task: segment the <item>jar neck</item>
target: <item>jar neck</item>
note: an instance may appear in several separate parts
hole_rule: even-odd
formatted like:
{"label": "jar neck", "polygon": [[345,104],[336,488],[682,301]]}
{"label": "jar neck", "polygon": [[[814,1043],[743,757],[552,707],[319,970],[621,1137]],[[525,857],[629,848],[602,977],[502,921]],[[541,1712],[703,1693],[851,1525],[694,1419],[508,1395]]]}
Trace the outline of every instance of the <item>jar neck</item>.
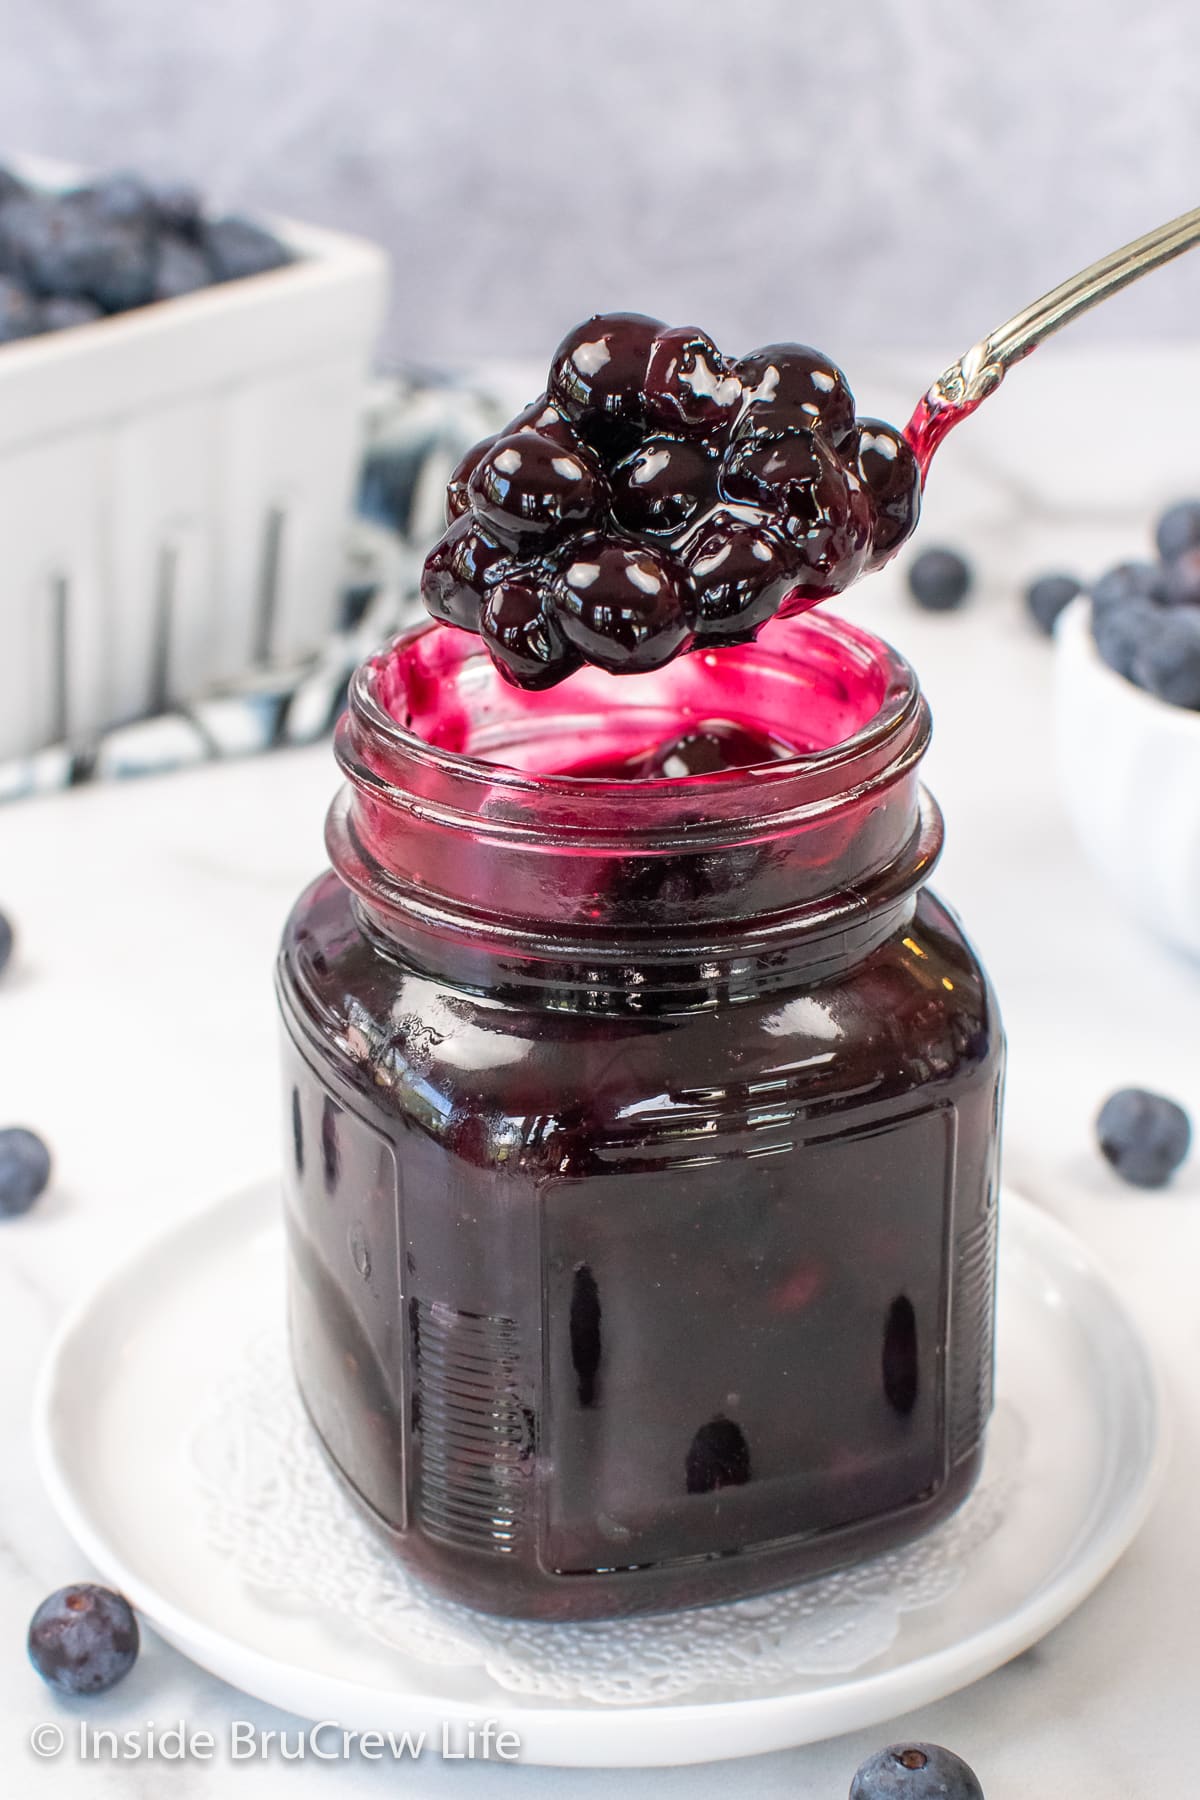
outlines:
{"label": "jar neck", "polygon": [[[768,630],[753,644],[684,659],[653,676],[621,680],[587,670],[545,695],[525,696],[505,688],[467,634],[430,627],[401,639],[357,674],[335,748],[348,781],[329,814],[327,840],[334,867],[356,897],[363,928],[385,952],[455,985],[486,992],[527,990],[543,1004],[603,1010],[717,1004],[839,975],[902,927],[941,849],[941,815],[919,784],[918,767],[929,738],[929,714],[909,666],[884,644],[840,620],[811,617]],[[684,779],[609,781],[547,773],[566,740],[584,734],[668,735],[671,721],[732,717],[801,748],[781,760]]]}

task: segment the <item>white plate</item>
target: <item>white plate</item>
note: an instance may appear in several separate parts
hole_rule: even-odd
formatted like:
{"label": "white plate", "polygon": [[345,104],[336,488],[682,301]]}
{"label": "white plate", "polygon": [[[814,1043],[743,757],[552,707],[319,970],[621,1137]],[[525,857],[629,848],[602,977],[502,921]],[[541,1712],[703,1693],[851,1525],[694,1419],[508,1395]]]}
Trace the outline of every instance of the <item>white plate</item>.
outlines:
{"label": "white plate", "polygon": [[444,1605],[413,1585],[349,1507],[304,1428],[286,1374],[282,1316],[283,1239],[273,1185],[221,1202],[140,1252],[63,1326],[39,1386],[36,1426],[40,1466],[57,1509],[89,1558],[180,1651],[250,1694],[312,1720],[337,1720],[345,1729],[424,1731],[435,1746],[444,1730],[489,1717],[519,1735],[522,1761],[573,1766],[668,1765],[765,1752],[873,1725],[965,1686],[1029,1646],[1073,1610],[1112,1567],[1145,1518],[1165,1458],[1161,1395],[1148,1348],[1090,1255],[1054,1221],[1011,1194],[1005,1197],[1000,1258],[998,1408],[981,1486],[959,1515],[913,1548],[789,1594],[650,1620],[573,1627],[499,1622]]}

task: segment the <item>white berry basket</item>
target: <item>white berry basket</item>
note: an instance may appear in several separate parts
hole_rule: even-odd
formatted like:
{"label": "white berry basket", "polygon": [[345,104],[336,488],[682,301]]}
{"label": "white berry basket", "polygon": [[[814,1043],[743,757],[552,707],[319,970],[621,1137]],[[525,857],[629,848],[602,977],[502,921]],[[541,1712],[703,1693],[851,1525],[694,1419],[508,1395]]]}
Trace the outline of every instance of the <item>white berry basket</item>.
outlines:
{"label": "white berry basket", "polygon": [[1090,602],[1079,598],[1061,615],[1056,632],[1056,737],[1060,786],[1077,834],[1090,861],[1128,910],[1160,937],[1189,955],[1200,958],[1200,714],[1156,699],[1108,667],[1099,656],[1090,631]]}
{"label": "white berry basket", "polygon": [[[354,479],[364,381],[388,286],[386,255],[370,242],[272,218],[265,222],[297,258],[287,267],[64,331],[0,346],[0,761],[25,756],[55,742],[84,742],[106,727],[198,696],[257,668],[296,664],[319,647],[334,622],[343,533]],[[18,164],[27,180],[50,187],[78,177],[45,164]]]}

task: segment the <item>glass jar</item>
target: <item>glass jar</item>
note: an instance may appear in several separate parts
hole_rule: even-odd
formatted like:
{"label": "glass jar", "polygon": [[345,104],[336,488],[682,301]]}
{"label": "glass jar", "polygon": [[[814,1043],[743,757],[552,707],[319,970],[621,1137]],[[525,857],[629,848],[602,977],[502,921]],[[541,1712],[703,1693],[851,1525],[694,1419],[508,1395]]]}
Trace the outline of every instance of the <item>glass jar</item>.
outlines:
{"label": "glass jar", "polygon": [[[706,1602],[791,1582],[914,1536],[957,1507],[976,1478],[991,1400],[998,1146],[1003,1044],[993,992],[955,917],[924,887],[941,845],[941,817],[917,778],[930,720],[911,669],[893,650],[843,621],[813,616],[767,627],[755,644],[680,659],[658,674],[620,680],[587,669],[546,694],[523,694],[499,681],[474,637],[436,627],[410,634],[358,672],[336,747],[348,783],[329,814],[331,871],[303,893],[285,929],[278,974],[285,1033],[291,1339],[302,1398],[334,1467],[411,1566],[452,1598],[509,1615],[584,1618]],[[701,719],[752,727],[794,747],[782,760],[680,779],[621,781],[568,772],[611,765]]]}

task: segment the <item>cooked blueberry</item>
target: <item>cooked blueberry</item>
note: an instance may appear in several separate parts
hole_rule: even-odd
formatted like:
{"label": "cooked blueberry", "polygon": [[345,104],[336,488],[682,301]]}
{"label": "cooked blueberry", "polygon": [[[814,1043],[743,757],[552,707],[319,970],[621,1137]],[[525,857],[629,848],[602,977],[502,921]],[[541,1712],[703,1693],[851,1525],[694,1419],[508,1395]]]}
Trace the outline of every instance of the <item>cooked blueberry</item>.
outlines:
{"label": "cooked blueberry", "polygon": [[611,478],[613,516],[626,531],[670,538],[684,529],[696,515],[711,505],[715,497],[717,469],[715,458],[703,445],[683,439],[659,434],[645,439],[633,453],[615,465]]}
{"label": "cooked blueberry", "polygon": [[878,1752],[861,1764],[852,1781],[848,1800],[984,1800],[983,1789],[970,1766],[954,1753],[938,1745],[927,1743],[896,1744]]}
{"label": "cooked blueberry", "polygon": [[47,1146],[36,1133],[21,1127],[10,1127],[0,1131],[0,1218],[13,1217],[26,1213],[44,1191],[50,1179],[52,1160]]}
{"label": "cooked blueberry", "polygon": [[[498,440],[498,435],[494,434],[483,439],[465,451],[449,477],[446,494],[446,520],[448,525],[467,511],[471,504],[468,488],[470,477],[484,456]],[[410,466],[415,480],[416,466],[411,457],[406,457],[406,461]],[[411,484],[408,498],[411,499]]]}
{"label": "cooked blueberry", "polygon": [[234,215],[202,222],[199,235],[201,245],[212,267],[214,278],[218,281],[237,280],[265,273],[283,267],[292,261],[291,253],[267,230],[253,221]]}
{"label": "cooked blueberry", "polygon": [[1025,603],[1030,617],[1044,634],[1051,635],[1062,612],[1083,590],[1082,585],[1074,576],[1058,573],[1048,573],[1031,581],[1025,591]]}
{"label": "cooked blueberry", "polygon": [[907,577],[909,590],[917,604],[926,610],[939,612],[957,609],[965,601],[972,584],[972,573],[965,559],[957,551],[941,548],[931,548],[921,553],[910,566]]}
{"label": "cooked blueberry", "polygon": [[1200,605],[1200,546],[1184,551],[1167,566],[1165,574],[1167,603],[1173,606],[1186,605]]}
{"label": "cooked blueberry", "polygon": [[691,730],[665,742],[638,760],[638,766],[629,773],[640,779],[679,779],[745,768],[783,758],[792,754],[787,748],[747,727],[723,720],[709,720]]}
{"label": "cooked blueberry", "polygon": [[1200,499],[1186,499],[1170,506],[1159,518],[1155,532],[1156,547],[1164,563],[1171,563],[1186,551],[1200,547]]}
{"label": "cooked blueberry", "polygon": [[1092,634],[1101,658],[1114,671],[1128,679],[1134,679],[1134,666],[1141,650],[1158,632],[1167,616],[1163,608],[1145,597],[1135,595],[1119,603],[1110,603],[1104,608],[1092,607]]}
{"label": "cooked blueberry", "polygon": [[95,1695],[113,1688],[130,1672],[139,1655],[140,1637],[136,1616],[123,1596],[99,1585],[81,1584],[61,1589],[42,1602],[33,1616],[28,1633],[28,1654],[35,1669],[51,1688],[67,1696]]}
{"label": "cooked blueberry", "polygon": [[512,560],[508,552],[481,530],[474,515],[468,512],[452,523],[426,559],[421,580],[421,594],[428,611],[441,622],[478,632],[481,606],[489,584],[504,577],[512,569]]}
{"label": "cooked blueberry", "polygon": [[647,424],[661,431],[720,432],[733,423],[742,401],[742,383],[728,371],[716,346],[705,333],[689,327],[660,330],[651,348],[643,386],[643,407]]}
{"label": "cooked blueberry", "polygon": [[174,299],[210,286],[213,281],[212,269],[207,259],[194,244],[175,234],[163,233],[158,238],[155,262],[154,298],[158,300]]}
{"label": "cooked blueberry", "polygon": [[785,515],[807,518],[812,508],[812,492],[822,472],[815,440],[810,430],[791,429],[737,439],[728,446],[722,459],[719,476],[719,491],[726,501],[775,510]]}
{"label": "cooked blueberry", "polygon": [[598,415],[635,415],[640,411],[643,386],[653,344],[664,322],[638,313],[613,313],[595,316],[568,333],[556,351],[551,364],[548,387],[549,395],[569,418],[578,420]]}
{"label": "cooked blueberry", "polygon": [[1161,616],[1153,630],[1145,634],[1134,653],[1130,674],[1138,685],[1157,697],[1173,705],[1200,711],[1200,607],[1188,606],[1172,609]]}
{"label": "cooked blueberry", "polygon": [[884,421],[869,418],[859,420],[856,458],[853,465],[872,502],[874,514],[868,570],[881,568],[913,532],[920,516],[921,476],[917,459],[904,436]]}
{"label": "cooked blueberry", "polygon": [[102,308],[93,301],[82,297],[53,296],[42,303],[41,314],[43,328],[47,331],[63,330],[94,322],[106,316]]}
{"label": "cooked blueberry", "polygon": [[663,553],[635,541],[592,534],[575,541],[563,551],[554,585],[554,596],[566,636],[588,661],[613,673],[634,673],[662,667],[691,640],[682,575]]}
{"label": "cooked blueberry", "polygon": [[484,604],[478,630],[500,670],[522,688],[537,689],[554,685],[579,666],[580,657],[567,642],[561,625],[553,609],[535,581],[516,574],[492,587]]}
{"label": "cooked blueberry", "polygon": [[1094,584],[1091,590],[1094,611],[1098,613],[1123,604],[1133,598],[1146,599],[1162,605],[1167,599],[1166,575],[1164,570],[1156,565],[1139,562],[1127,562],[1110,569]]}
{"label": "cooked blueberry", "polygon": [[1121,1178],[1134,1186],[1150,1189],[1163,1187],[1187,1157],[1191,1142],[1191,1124],[1187,1113],[1176,1102],[1152,1092],[1133,1088],[1116,1091],[1104,1102],[1095,1124],[1100,1150]]}
{"label": "cooked blueberry", "polygon": [[836,446],[855,429],[854,399],[843,372],[820,352],[801,344],[783,343],[769,345],[734,363],[733,371],[743,387],[747,403],[737,431],[750,434],[792,425],[821,430]]}
{"label": "cooked blueberry", "polygon": [[607,501],[607,485],[602,471],[588,450],[570,450],[532,430],[524,429],[496,440],[478,461],[468,480],[468,493],[472,507],[487,529],[513,548],[527,553],[555,536],[587,527],[596,521]]}
{"label": "cooked blueberry", "polygon": [[4,971],[11,959],[14,945],[14,932],[11,923],[5,914],[0,910],[0,974]]}
{"label": "cooked blueberry", "polygon": [[582,447],[582,440],[574,425],[545,393],[525,407],[499,435],[507,435],[523,429],[531,429],[568,449],[577,450]]}
{"label": "cooked blueberry", "polygon": [[694,600],[696,640],[708,643],[736,642],[750,637],[777,612],[783,599],[796,584],[800,555],[781,530],[772,524],[768,514],[742,509],[741,513],[726,510],[715,513],[686,559]]}
{"label": "cooked blueberry", "polygon": [[22,283],[12,278],[0,275],[0,344],[38,335],[44,328],[42,310],[37,300]]}

